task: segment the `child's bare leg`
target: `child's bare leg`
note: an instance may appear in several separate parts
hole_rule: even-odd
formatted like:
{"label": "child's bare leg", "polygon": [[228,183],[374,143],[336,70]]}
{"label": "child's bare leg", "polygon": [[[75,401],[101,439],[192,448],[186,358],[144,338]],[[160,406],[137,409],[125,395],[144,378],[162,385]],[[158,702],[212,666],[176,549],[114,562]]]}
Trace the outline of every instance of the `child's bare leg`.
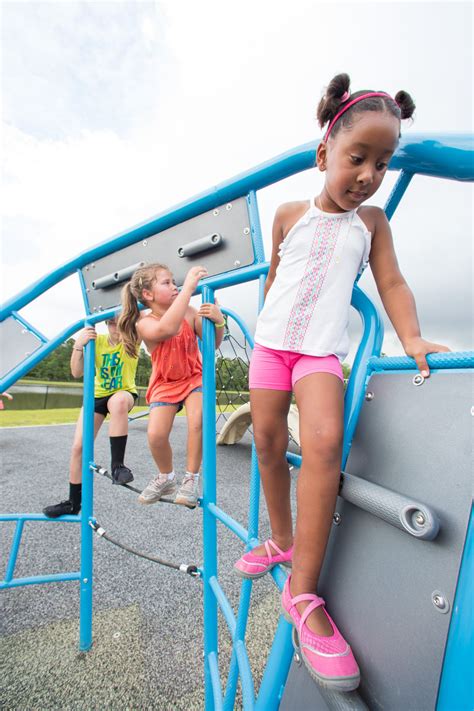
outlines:
{"label": "child's bare leg", "polygon": [[198,473],[202,459],[202,392],[192,392],[187,397],[185,401],[187,420],[187,462],[186,467],[188,472],[194,473]]}
{"label": "child's bare leg", "polygon": [[152,408],[150,412],[148,427],[148,442],[151,453],[160,473],[165,474],[173,472],[172,451],[169,440],[169,437],[177,410],[177,405],[166,405]]}
{"label": "child's bare leg", "polygon": [[[71,484],[80,484],[82,481],[82,446],[83,424],[83,408],[81,411],[76,426],[70,458],[70,475],[69,480]],[[105,418],[102,414],[94,413],[94,440]]]}
{"label": "child's bare leg", "polygon": [[[316,373],[304,377],[295,384],[294,390],[299,411],[299,422],[303,464],[298,478],[297,493],[297,513],[291,583],[291,596],[306,593],[316,593],[321,569],[325,553],[339,486],[343,431],[343,382],[333,374]],[[307,625],[319,635],[332,635],[332,629],[322,609],[318,608],[308,617]],[[296,606],[301,614],[307,602]]]}
{"label": "child's bare leg", "polygon": [[115,393],[114,393],[108,402],[107,407],[110,414],[109,431],[109,437],[114,437],[126,435],[128,434],[128,414],[134,404],[134,399],[130,392],[124,391],[120,391]]}
{"label": "child's bare leg", "polygon": [[[291,545],[293,540],[290,495],[290,481],[289,468],[286,459],[286,453],[288,442],[288,428],[287,419],[291,398],[291,392],[286,391],[262,389],[252,389],[250,393],[252,424],[259,465],[259,469],[269,514],[273,540],[283,550],[287,550]],[[254,549],[257,555],[265,555],[264,546]]]}

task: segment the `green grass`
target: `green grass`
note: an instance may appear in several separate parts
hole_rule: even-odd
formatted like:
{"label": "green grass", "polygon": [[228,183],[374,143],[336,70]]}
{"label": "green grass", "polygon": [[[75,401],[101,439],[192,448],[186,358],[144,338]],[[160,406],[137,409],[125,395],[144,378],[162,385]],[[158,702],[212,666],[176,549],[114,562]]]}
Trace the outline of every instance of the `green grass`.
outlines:
{"label": "green grass", "polygon": [[[5,427],[38,426],[43,425],[71,424],[76,422],[81,408],[62,408],[60,409],[20,410],[4,410],[0,412],[0,428]],[[229,404],[226,408],[221,407],[218,412],[234,412],[238,407]],[[147,406],[138,406],[133,409],[132,415],[136,415],[140,412],[147,410]],[[183,409],[177,416],[185,416],[185,412]]]}
{"label": "green grass", "polygon": [[[0,427],[10,427],[29,426],[50,425],[75,423],[79,417],[80,408],[61,408],[59,409],[21,410],[5,410],[0,412]],[[134,413],[148,409],[142,406],[134,409]]]}

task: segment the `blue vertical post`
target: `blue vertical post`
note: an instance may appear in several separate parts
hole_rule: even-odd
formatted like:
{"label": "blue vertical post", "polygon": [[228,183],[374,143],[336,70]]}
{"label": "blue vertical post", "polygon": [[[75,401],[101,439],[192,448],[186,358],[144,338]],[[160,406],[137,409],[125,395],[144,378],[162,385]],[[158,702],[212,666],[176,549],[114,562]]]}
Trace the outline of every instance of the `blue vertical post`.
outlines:
{"label": "blue vertical post", "polygon": [[81,546],[80,613],[80,651],[88,651],[92,644],[92,636],[93,556],[93,531],[89,523],[93,513],[93,476],[90,465],[94,458],[94,389],[95,367],[95,341],[91,340],[85,347],[84,362],[83,415],[82,482]]}
{"label": "blue vertical post", "polygon": [[[203,562],[204,633],[205,677],[205,711],[213,711],[215,707],[211,675],[209,664],[209,656],[212,652],[218,657],[218,629],[217,602],[209,583],[210,578],[217,575],[217,523],[215,517],[209,512],[208,505],[216,502],[216,435],[215,412],[216,391],[215,368],[215,332],[213,324],[210,320],[203,318],[203,347],[202,351],[203,359]],[[210,303],[214,302],[214,291],[206,285],[202,291],[203,302]]]}

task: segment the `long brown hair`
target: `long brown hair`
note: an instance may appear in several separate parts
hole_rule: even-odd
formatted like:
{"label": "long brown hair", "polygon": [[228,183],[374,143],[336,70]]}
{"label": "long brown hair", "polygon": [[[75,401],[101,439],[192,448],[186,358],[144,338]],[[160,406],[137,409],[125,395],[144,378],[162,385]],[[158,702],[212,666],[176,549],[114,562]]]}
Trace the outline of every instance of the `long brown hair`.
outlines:
{"label": "long brown hair", "polygon": [[139,340],[136,328],[136,324],[139,318],[140,311],[138,305],[140,303],[145,306],[148,305],[143,296],[143,290],[151,290],[156,279],[157,272],[164,270],[171,273],[167,266],[159,263],[152,263],[135,271],[130,281],[123,288],[121,294],[122,310],[118,320],[117,325],[119,331],[124,345],[125,350],[129,356],[136,357],[139,344]]}

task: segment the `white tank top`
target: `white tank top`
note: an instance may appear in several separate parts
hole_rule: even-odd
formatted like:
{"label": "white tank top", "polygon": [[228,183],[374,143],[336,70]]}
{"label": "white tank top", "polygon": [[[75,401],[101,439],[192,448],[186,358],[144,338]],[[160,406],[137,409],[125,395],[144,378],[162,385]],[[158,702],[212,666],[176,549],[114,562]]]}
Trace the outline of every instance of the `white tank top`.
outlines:
{"label": "white tank top", "polygon": [[270,348],[317,356],[335,355],[342,361],[347,356],[349,349],[348,325],[351,296],[355,279],[367,267],[371,245],[371,234],[355,210],[338,214],[321,212],[310,199],[309,208],[290,230],[280,246],[279,254],[280,260],[274,281],[266,297],[264,306],[258,318],[254,342]]}

